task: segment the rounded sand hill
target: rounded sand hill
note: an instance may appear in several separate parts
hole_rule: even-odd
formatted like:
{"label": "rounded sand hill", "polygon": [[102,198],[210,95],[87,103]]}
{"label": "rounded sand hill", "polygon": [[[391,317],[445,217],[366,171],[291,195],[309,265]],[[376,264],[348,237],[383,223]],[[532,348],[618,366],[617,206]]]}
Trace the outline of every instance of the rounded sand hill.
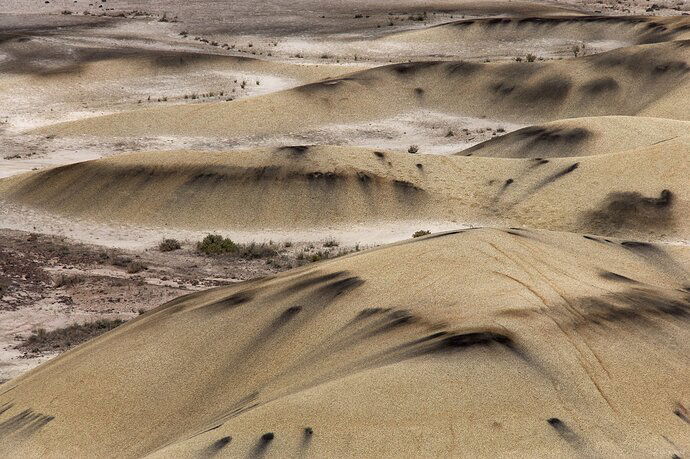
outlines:
{"label": "rounded sand hill", "polygon": [[138,153],[79,163],[13,177],[0,183],[0,198],[59,214],[100,221],[172,228],[187,228],[207,230],[255,228],[293,229],[363,223],[372,225],[403,219],[461,221],[482,224],[519,225],[653,239],[690,239],[690,221],[684,217],[690,209],[688,157],[690,138],[686,136],[624,152],[575,158],[542,158],[514,159],[427,155],[376,151],[360,148],[320,146],[298,146],[230,152],[174,152]]}
{"label": "rounded sand hill", "polygon": [[181,297],[55,359],[2,387],[0,409],[4,412],[2,453],[16,457],[50,455],[195,457],[212,455],[285,457],[516,456],[636,456],[668,457],[690,450],[689,406],[690,296],[687,280],[690,252],[650,244],[530,230],[473,229],[435,235],[309,266],[273,277]]}

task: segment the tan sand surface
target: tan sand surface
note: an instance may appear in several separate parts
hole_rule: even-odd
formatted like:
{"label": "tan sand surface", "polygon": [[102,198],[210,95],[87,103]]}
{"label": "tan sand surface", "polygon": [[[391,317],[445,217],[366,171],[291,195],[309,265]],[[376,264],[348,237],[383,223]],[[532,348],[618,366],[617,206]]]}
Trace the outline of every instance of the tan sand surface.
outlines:
{"label": "tan sand surface", "polygon": [[284,229],[383,222],[408,219],[468,221],[663,239],[690,239],[688,184],[690,135],[623,152],[577,158],[542,158],[512,159],[408,154],[347,147],[299,146],[228,152],[165,152],[137,153],[84,162],[17,176],[0,182],[0,198],[52,212],[100,221],[190,229]]}
{"label": "tan sand surface", "polygon": [[513,158],[540,157],[545,158],[587,156],[622,152],[667,141],[690,134],[690,122],[658,118],[607,116],[559,120],[539,125],[526,127],[492,139],[456,153],[456,155]]}
{"label": "tan sand surface", "polygon": [[281,457],[512,456],[575,457],[639,455],[657,457],[686,454],[690,449],[686,408],[690,403],[687,324],[690,305],[686,282],[690,253],[686,249],[533,230],[474,229],[441,234],[357,254],[261,280],[185,296],[164,305],[4,385],[0,398],[5,415],[3,453],[18,456],[54,455],[195,457],[216,455]]}

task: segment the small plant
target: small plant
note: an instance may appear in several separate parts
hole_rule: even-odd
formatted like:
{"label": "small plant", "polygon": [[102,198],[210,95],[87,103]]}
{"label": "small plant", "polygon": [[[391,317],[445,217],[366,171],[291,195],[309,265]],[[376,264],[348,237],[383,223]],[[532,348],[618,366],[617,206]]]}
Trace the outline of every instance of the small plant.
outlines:
{"label": "small plant", "polygon": [[515,61],[518,62],[522,62],[523,58],[522,60],[522,57],[519,57],[519,56],[515,58]]}
{"label": "small plant", "polygon": [[88,340],[115,328],[124,323],[122,319],[102,319],[94,322],[70,325],[66,327],[48,331],[42,328],[35,329],[31,335],[20,344],[15,347],[29,354],[40,354],[66,350]]}
{"label": "small plant", "polygon": [[413,154],[414,154],[418,153],[419,149],[419,146],[417,145],[411,145],[408,149],[408,153]]}
{"label": "small plant", "polygon": [[197,250],[202,253],[208,255],[216,255],[234,253],[238,251],[237,245],[229,238],[224,238],[219,235],[208,234],[204,239],[197,244]]}
{"label": "small plant", "polygon": [[452,129],[449,129],[446,134],[445,137],[453,137],[455,135]]}
{"label": "small plant", "polygon": [[330,238],[323,243],[323,247],[327,247],[327,248],[340,246],[339,245],[339,242],[332,238]]}
{"label": "small plant", "polygon": [[573,52],[574,57],[578,57],[578,56],[580,52],[580,48],[578,45],[574,45],[571,49],[572,54]]}
{"label": "small plant", "polygon": [[78,274],[62,273],[58,273],[52,278],[54,287],[63,287],[72,286],[83,282],[87,279],[82,275]]}
{"label": "small plant", "polygon": [[537,58],[537,56],[533,54],[529,53],[526,56],[527,63],[528,62],[534,62]]}
{"label": "small plant", "polygon": [[147,269],[146,265],[141,262],[137,261],[133,261],[128,264],[126,268],[126,272],[130,274],[134,274],[143,271]]}
{"label": "small plant", "polygon": [[431,232],[426,230],[419,230],[412,234],[412,238],[416,238],[424,236],[431,234]]}
{"label": "small plant", "polygon": [[158,247],[161,252],[168,252],[180,249],[182,247],[181,246],[180,242],[175,239],[164,239],[159,245]]}

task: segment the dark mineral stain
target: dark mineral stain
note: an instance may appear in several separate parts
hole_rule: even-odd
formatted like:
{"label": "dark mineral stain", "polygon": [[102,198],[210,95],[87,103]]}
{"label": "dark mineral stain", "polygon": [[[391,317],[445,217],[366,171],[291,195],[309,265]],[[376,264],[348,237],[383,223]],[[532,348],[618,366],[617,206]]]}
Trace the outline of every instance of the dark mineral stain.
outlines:
{"label": "dark mineral stain", "polygon": [[479,64],[461,61],[457,62],[453,62],[445,64],[445,69],[447,74],[455,76],[468,76],[473,74],[478,71],[481,67]]}
{"label": "dark mineral stain", "polygon": [[673,413],[682,420],[687,423],[690,424],[690,416],[687,410],[682,404],[678,403],[677,403]]}
{"label": "dark mineral stain", "polygon": [[346,82],[355,81],[364,81],[360,78],[354,77],[341,77],[308,84],[296,87],[295,90],[299,92],[308,94],[309,95],[313,95],[321,93],[329,93],[343,86]]}
{"label": "dark mineral stain", "polygon": [[296,155],[301,155],[307,153],[309,150],[310,146],[306,145],[295,145],[293,146],[282,146],[275,149],[279,152],[286,153]]}
{"label": "dark mineral stain", "polygon": [[231,442],[232,438],[233,437],[228,436],[220,438],[207,447],[202,455],[206,457],[211,457],[217,454]]}
{"label": "dark mineral stain", "polygon": [[232,295],[227,298],[218,301],[205,306],[202,310],[207,313],[215,314],[231,310],[242,304],[249,302],[253,299],[253,294],[249,291],[242,291]]}
{"label": "dark mineral stain", "polygon": [[516,95],[518,101],[528,103],[541,102],[549,104],[554,104],[559,103],[565,99],[569,93],[572,86],[570,79],[564,76],[550,76],[530,86],[521,89]]}
{"label": "dark mineral stain", "polygon": [[582,142],[591,137],[592,133],[588,130],[584,128],[570,128],[551,126],[530,126],[514,132],[513,135],[523,139],[528,140],[531,146],[539,146],[546,145],[551,146],[555,144],[563,144],[571,146]]}
{"label": "dark mineral stain", "polygon": [[252,451],[250,455],[252,457],[263,457],[270,444],[274,438],[274,433],[268,432],[262,435],[257,442]]}
{"label": "dark mineral stain", "polygon": [[599,296],[591,296],[575,299],[572,303],[578,305],[583,312],[578,325],[599,324],[603,322],[614,324],[625,323],[648,327],[654,326],[654,319],[658,317],[686,321],[690,318],[690,297],[681,298],[674,292],[664,292],[656,290],[636,287],[632,287],[623,291],[609,293]]}
{"label": "dark mineral stain", "polygon": [[372,178],[368,175],[366,173],[359,171],[361,172],[357,172],[357,177],[360,184],[368,184],[371,182]]}
{"label": "dark mineral stain", "polygon": [[302,311],[302,306],[292,306],[287,309],[278,317],[273,321],[271,328],[277,328],[282,326],[294,318],[298,314]]}
{"label": "dark mineral stain", "polygon": [[609,193],[599,208],[589,212],[584,216],[584,221],[599,231],[614,230],[624,227],[639,227],[643,228],[662,227],[669,225],[672,219],[671,209],[674,199],[673,193],[668,190],[662,190],[658,198],[654,197],[646,197],[638,192],[617,192]]}
{"label": "dark mineral stain", "polygon": [[569,443],[574,446],[579,446],[580,442],[579,436],[568,427],[563,421],[558,418],[553,417],[548,419],[547,422],[551,427],[555,429],[558,434],[565,440]]}
{"label": "dark mineral stain", "polygon": [[297,293],[314,286],[333,280],[346,274],[346,271],[337,271],[334,272],[312,277],[310,276],[292,283],[280,291],[280,295]]}
{"label": "dark mineral stain", "polygon": [[303,433],[300,448],[304,449],[308,448],[312,440],[313,436],[314,433],[312,428],[310,427],[306,427],[303,429]]}
{"label": "dark mineral stain", "polygon": [[474,333],[455,334],[451,334],[443,338],[434,348],[432,352],[442,352],[453,351],[474,346],[489,346],[493,344],[498,344],[510,349],[514,349],[514,345],[512,339],[504,335],[492,332],[472,332]]}
{"label": "dark mineral stain", "polygon": [[52,421],[54,417],[35,412],[31,409],[26,409],[18,414],[0,423],[0,440],[14,434],[18,434],[24,436],[29,436],[36,432]]}
{"label": "dark mineral stain", "polygon": [[350,291],[363,285],[366,282],[357,276],[352,276],[342,279],[333,281],[325,285],[319,287],[316,291],[316,296],[334,298]]}
{"label": "dark mineral stain", "polygon": [[333,172],[326,172],[314,171],[316,172],[307,173],[306,176],[309,181],[313,183],[323,183],[332,185],[339,179],[342,177]]}
{"label": "dark mineral stain", "polygon": [[593,79],[582,85],[581,90],[590,95],[600,95],[606,93],[610,93],[618,91],[620,87],[616,80],[610,77],[603,77],[599,78]]}
{"label": "dark mineral stain", "polygon": [[358,314],[353,321],[359,321],[368,318],[377,314],[380,314],[387,311],[387,309],[376,307],[374,308],[366,308],[361,311]]}
{"label": "dark mineral stain", "polygon": [[572,173],[574,171],[579,167],[579,163],[574,163],[566,168],[546,178],[537,184],[532,190],[537,190],[552,183],[568,174]]}
{"label": "dark mineral stain", "polygon": [[603,271],[598,275],[604,279],[620,282],[631,283],[638,283],[638,281],[622,275],[609,271]]}
{"label": "dark mineral stain", "polygon": [[399,75],[410,76],[415,74],[422,70],[423,70],[437,66],[444,63],[441,61],[427,61],[423,62],[415,62],[395,64],[384,67],[386,69],[394,72]]}

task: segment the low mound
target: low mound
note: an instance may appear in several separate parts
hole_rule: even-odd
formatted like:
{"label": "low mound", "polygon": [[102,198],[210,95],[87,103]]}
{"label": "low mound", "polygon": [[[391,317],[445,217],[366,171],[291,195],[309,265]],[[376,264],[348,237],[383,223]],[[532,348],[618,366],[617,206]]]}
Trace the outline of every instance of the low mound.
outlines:
{"label": "low mound", "polygon": [[545,41],[556,41],[566,43],[585,43],[596,47],[598,43],[637,44],[646,44],[674,40],[690,39],[690,18],[681,16],[673,17],[629,16],[572,16],[531,17],[502,17],[467,19],[439,25],[421,30],[403,32],[386,37],[383,41],[425,43],[463,42],[470,46],[476,43],[507,42],[517,47],[530,43],[534,46],[544,46]]}
{"label": "low mound", "polygon": [[578,158],[545,158],[513,159],[426,155],[373,151],[361,148],[318,146],[296,146],[223,153],[197,152],[138,153],[67,165],[1,180],[0,198],[73,217],[151,226],[203,229],[273,228],[290,230],[359,223],[368,224],[404,219],[526,225],[539,228],[569,230],[630,237],[690,238],[690,221],[685,217],[690,209],[689,166],[690,136],[622,153]]}
{"label": "low mound", "polygon": [[116,456],[207,457],[219,454],[237,457],[286,457],[515,456],[594,457],[630,455],[676,457],[690,450],[689,419],[690,288],[687,283],[690,254],[686,249],[576,235],[523,230],[475,229],[439,234],[293,270],[275,277],[197,293],[174,300],[3,385],[0,397],[1,452],[8,456]]}
{"label": "low mound", "polygon": [[227,137],[294,133],[330,124],[354,123],[384,118],[415,110],[434,110],[461,116],[485,117],[518,123],[537,123],[563,118],[608,115],[633,115],[640,114],[687,120],[690,113],[686,102],[678,102],[679,95],[690,89],[690,41],[674,41],[660,44],[636,46],[576,59],[556,61],[485,64],[441,61],[395,64],[362,71],[268,95],[230,102],[171,106],[120,113],[53,125],[39,129],[39,133],[55,135],[139,136],[148,137],[161,135]]}
{"label": "low mound", "polygon": [[527,127],[481,143],[455,154],[457,155],[490,157],[519,158],[539,157],[546,158],[586,156],[619,152],[647,146],[688,135],[690,131],[690,122],[664,119],[639,117],[616,117],[610,116],[560,120],[540,125]]}

